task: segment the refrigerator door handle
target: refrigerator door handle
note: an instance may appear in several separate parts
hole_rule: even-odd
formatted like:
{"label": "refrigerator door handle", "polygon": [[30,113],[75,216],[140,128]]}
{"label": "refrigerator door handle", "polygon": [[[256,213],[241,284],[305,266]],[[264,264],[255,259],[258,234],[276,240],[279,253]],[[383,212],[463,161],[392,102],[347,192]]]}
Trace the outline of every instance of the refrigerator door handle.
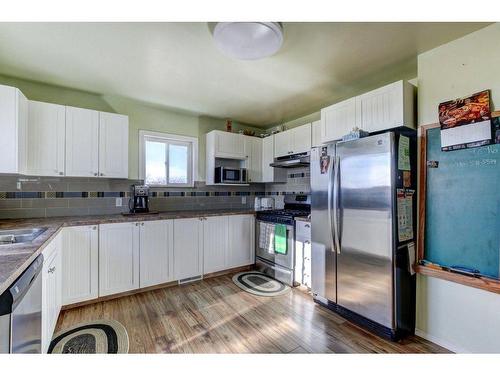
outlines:
{"label": "refrigerator door handle", "polygon": [[335,232],[334,225],[334,221],[332,224],[332,216],[334,213],[332,208],[333,208],[332,200],[334,186],[333,185],[333,181],[334,163],[330,163],[329,167],[328,168],[328,220],[330,231],[332,247],[332,252],[336,252],[335,245],[335,237],[334,230]]}
{"label": "refrigerator door handle", "polygon": [[338,254],[342,253],[341,252],[340,232],[339,227],[339,202],[340,180],[339,178],[340,174],[340,157],[336,156],[335,159],[334,172],[333,195],[333,222],[334,232],[333,236],[335,243],[335,247]]}

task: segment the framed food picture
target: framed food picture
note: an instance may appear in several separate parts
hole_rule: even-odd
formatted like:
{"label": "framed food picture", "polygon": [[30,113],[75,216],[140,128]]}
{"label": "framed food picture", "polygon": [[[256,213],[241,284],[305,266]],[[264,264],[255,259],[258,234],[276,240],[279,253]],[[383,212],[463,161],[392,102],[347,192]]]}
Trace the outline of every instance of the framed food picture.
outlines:
{"label": "framed food picture", "polygon": [[491,113],[490,104],[490,90],[485,90],[478,93],[462,98],[452,100],[439,104],[439,121],[441,129],[441,147],[442,151],[449,151],[486,145],[492,143]]}

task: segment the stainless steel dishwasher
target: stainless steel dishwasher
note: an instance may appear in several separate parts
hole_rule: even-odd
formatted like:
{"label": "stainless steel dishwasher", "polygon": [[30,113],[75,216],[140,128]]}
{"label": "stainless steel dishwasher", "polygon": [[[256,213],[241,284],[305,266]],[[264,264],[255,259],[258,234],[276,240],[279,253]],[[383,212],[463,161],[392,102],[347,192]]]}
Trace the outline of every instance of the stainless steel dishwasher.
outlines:
{"label": "stainless steel dishwasher", "polygon": [[41,353],[41,326],[42,282],[41,273],[43,262],[43,255],[39,255],[17,280],[0,297],[0,353]]}

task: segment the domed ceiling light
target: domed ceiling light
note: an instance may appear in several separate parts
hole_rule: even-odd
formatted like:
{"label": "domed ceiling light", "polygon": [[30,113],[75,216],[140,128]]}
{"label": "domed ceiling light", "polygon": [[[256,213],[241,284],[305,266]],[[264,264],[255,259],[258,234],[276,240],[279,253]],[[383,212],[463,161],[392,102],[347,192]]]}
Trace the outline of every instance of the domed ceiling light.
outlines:
{"label": "domed ceiling light", "polygon": [[274,54],[281,48],[283,41],[283,32],[281,24],[277,22],[220,22],[215,25],[213,33],[214,40],[218,48],[225,54],[236,59],[249,60],[254,60],[264,58]]}

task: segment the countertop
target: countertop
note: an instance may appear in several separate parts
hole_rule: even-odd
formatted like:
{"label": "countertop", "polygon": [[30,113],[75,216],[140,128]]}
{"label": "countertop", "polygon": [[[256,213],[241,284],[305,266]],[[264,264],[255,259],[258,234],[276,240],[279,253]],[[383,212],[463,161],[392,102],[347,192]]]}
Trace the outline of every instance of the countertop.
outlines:
{"label": "countertop", "polygon": [[310,218],[307,216],[298,216],[300,217],[295,217],[294,220],[299,221],[307,222],[311,222]]}
{"label": "countertop", "polygon": [[213,216],[247,214],[255,214],[254,210],[241,210],[229,209],[227,210],[203,210],[177,211],[161,212],[157,214],[145,214],[129,215],[125,216],[120,214],[114,215],[78,216],[46,218],[22,219],[8,219],[0,220],[0,229],[19,229],[39,227],[45,227],[48,229],[32,242],[26,243],[0,246],[0,295],[4,292],[22,273],[43,250],[60,231],[64,227],[129,222],[162,220]]}

